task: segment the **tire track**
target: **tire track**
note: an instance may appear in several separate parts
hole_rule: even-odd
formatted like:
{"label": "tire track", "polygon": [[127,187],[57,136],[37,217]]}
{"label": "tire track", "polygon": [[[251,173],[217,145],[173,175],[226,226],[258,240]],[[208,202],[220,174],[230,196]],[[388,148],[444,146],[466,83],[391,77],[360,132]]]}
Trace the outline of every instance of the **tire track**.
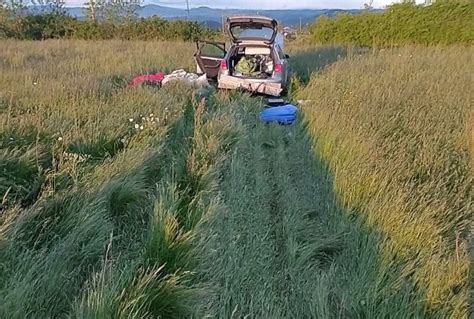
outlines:
{"label": "tire track", "polygon": [[[220,186],[226,212],[216,216],[209,229],[213,236],[213,240],[207,243],[213,249],[217,248],[218,253],[212,255],[212,263],[205,263],[208,279],[216,292],[210,303],[209,315],[217,317],[264,317],[281,318],[309,316],[311,307],[305,305],[311,297],[306,296],[302,291],[313,292],[319,284],[315,278],[315,263],[300,257],[306,244],[298,238],[310,224],[298,203],[301,199],[295,192],[287,189],[296,181],[290,179],[299,162],[289,161],[290,156],[300,157],[311,151],[302,147],[296,148],[291,146],[298,143],[299,126],[283,127],[262,124],[256,121],[256,112],[260,109],[257,100],[243,97],[241,103],[251,105],[242,108],[240,115],[246,125],[247,133],[241,140],[227,167]],[[309,185],[296,185],[298,189]],[[306,203],[312,201],[310,197],[305,199]],[[308,191],[304,196],[312,196]]]}
{"label": "tire track", "polygon": [[[203,300],[206,316],[218,318],[376,318],[398,313],[413,306],[414,295],[397,282],[396,265],[384,268],[378,252],[377,237],[340,205],[333,191],[332,178],[324,164],[314,154],[311,141],[302,119],[294,126],[265,125],[258,121],[257,113],[261,110],[260,100],[236,94],[230,97],[227,107],[238,108],[236,119],[244,125],[245,129],[233,153],[222,170],[219,186],[222,209],[209,220],[203,231],[205,241],[201,267],[202,278],[213,293]],[[422,305],[409,313],[423,314]]]}

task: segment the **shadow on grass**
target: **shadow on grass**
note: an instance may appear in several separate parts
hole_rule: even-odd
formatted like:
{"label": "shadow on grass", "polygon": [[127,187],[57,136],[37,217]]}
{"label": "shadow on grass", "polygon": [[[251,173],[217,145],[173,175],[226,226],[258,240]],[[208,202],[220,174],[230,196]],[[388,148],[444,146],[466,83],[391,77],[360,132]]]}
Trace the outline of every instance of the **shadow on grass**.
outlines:
{"label": "shadow on grass", "polygon": [[411,278],[404,271],[404,264],[393,261],[391,256],[384,255],[380,248],[384,237],[375,230],[367,226],[362,213],[346,208],[337,195],[332,174],[326,164],[318,157],[313,148],[313,136],[309,133],[308,124],[302,115],[296,128],[296,138],[288,143],[299,143],[297,150],[290,151],[287,155],[301,154],[305,162],[304,168],[298,169],[301,175],[292,177],[295,187],[301,189],[303,198],[299,200],[308,204],[312,209],[312,216],[316,221],[318,238],[316,239],[315,260],[326,277],[327,291],[320,293],[321,300],[326,300],[329,313],[320,313],[321,317],[332,316],[337,313],[346,318],[386,318],[390,317],[411,318],[444,317],[439,313],[432,313],[424,301],[425,297],[424,292],[411,284]]}
{"label": "shadow on grass", "polygon": [[[292,148],[291,143],[297,144],[297,150],[290,151],[291,157],[298,153],[305,159],[305,166],[294,186],[303,189],[303,200],[313,197],[308,202],[317,211],[333,212],[322,216],[315,216],[318,225],[327,225],[318,232],[318,246],[322,252],[317,259],[329,258],[331,267],[338,272],[327,274],[328,290],[326,295],[320,295],[321,300],[327,300],[328,309],[329,313],[317,313],[320,317],[332,316],[336,313],[343,314],[343,317],[389,317],[393,316],[409,318],[414,317],[444,317],[442,312],[433,313],[425,303],[425,292],[412,285],[410,275],[403,271],[406,265],[391,260],[391,256],[382,255],[380,244],[384,239],[376,230],[368,227],[361,212],[349,211],[337,196],[332,175],[327,166],[314,151],[313,144],[316,137],[311,134],[303,114],[301,114],[296,129],[298,138],[286,143]],[[299,86],[290,91],[294,93],[300,88],[308,84],[312,76],[322,71],[342,59],[367,54],[369,50],[344,47],[320,47],[297,51],[292,55],[291,62]],[[311,181],[319,186],[311,188]],[[309,188],[313,193],[305,193]],[[327,250],[336,254],[327,254]],[[342,241],[338,234],[343,234]]]}
{"label": "shadow on grass", "polygon": [[298,50],[294,50],[291,55],[290,62],[294,74],[302,84],[306,85],[310,81],[311,75],[321,71],[340,60],[349,57],[366,54],[368,49],[339,46],[327,46],[325,47],[315,47]]}
{"label": "shadow on grass", "polygon": [[307,49],[293,53],[290,59],[291,66],[294,72],[304,84],[308,82],[312,74],[320,71],[341,59],[346,57],[349,51],[344,47],[323,47],[317,48]]}
{"label": "shadow on grass", "polygon": [[34,204],[44,190],[54,186],[55,191],[65,190],[73,185],[73,179],[70,172],[65,168],[70,161],[81,160],[77,164],[77,168],[92,170],[97,165],[107,159],[115,156],[126,147],[118,137],[100,136],[97,140],[85,141],[81,139],[76,140],[69,144],[61,145],[56,139],[44,132],[38,131],[34,126],[22,129],[10,129],[0,133],[0,207],[12,207],[18,204],[25,208]]}
{"label": "shadow on grass", "polygon": [[204,302],[211,307],[211,316],[222,317],[244,317],[250,314],[255,317],[334,318],[421,318],[430,316],[424,303],[422,293],[414,288],[400,266],[379,251],[381,238],[377,232],[367,227],[358,213],[347,210],[337,197],[332,175],[313,149],[313,140],[304,118],[300,118],[298,124],[291,126],[266,125],[259,122],[256,115],[260,110],[260,103],[237,94],[235,104],[243,105],[239,115],[247,129],[236,150],[223,169],[223,177],[220,184],[225,212],[214,216],[207,230],[209,239],[202,267],[204,276],[216,290],[216,296]]}
{"label": "shadow on grass", "polygon": [[[8,313],[15,309],[19,318],[30,314],[56,317],[70,310],[70,301],[80,294],[85,283],[99,266],[102,258],[111,258],[107,240],[112,247],[112,233],[114,252],[113,257],[130,260],[136,258],[142,251],[145,238],[144,231],[154,208],[154,195],[156,183],[162,180],[166,174],[179,170],[181,166],[185,166],[188,153],[188,145],[194,129],[192,125],[194,114],[192,104],[188,103],[185,113],[171,125],[163,146],[148,156],[134,172],[125,172],[102,185],[97,185],[95,189],[83,190],[72,190],[68,193],[60,193],[44,201],[39,202],[24,213],[22,217],[14,227],[12,235],[8,239],[8,248],[1,252],[1,259],[10,261],[0,274],[1,287],[5,303],[0,309],[0,315]],[[41,259],[41,264],[35,261]],[[34,280],[28,279],[34,276]]]}

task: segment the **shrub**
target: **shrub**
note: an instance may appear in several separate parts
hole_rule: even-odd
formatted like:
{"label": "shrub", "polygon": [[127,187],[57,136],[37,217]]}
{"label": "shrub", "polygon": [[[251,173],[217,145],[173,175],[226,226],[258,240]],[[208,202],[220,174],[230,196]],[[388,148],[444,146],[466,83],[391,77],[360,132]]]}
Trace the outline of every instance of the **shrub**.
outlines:
{"label": "shrub", "polygon": [[395,46],[411,44],[448,44],[461,43],[468,44],[473,43],[474,39],[473,25],[474,7],[473,3],[462,1],[446,0],[448,1],[439,1],[429,6],[418,6],[412,3],[396,4],[391,6],[383,13],[367,11],[359,15],[341,14],[334,19],[323,16],[311,27],[312,41],[325,44],[343,43],[364,46],[378,45],[383,46]]}
{"label": "shrub", "polygon": [[15,16],[10,12],[3,10],[0,14],[0,38],[13,38],[25,40],[39,40],[65,38],[74,39],[97,40],[113,39],[130,40],[178,40],[191,41],[201,37],[213,37],[213,32],[203,27],[197,22],[177,20],[175,21],[170,21],[157,17],[142,19],[131,20],[122,22],[118,21],[106,20],[99,22],[89,20],[83,21],[57,12],[51,13],[20,16]]}

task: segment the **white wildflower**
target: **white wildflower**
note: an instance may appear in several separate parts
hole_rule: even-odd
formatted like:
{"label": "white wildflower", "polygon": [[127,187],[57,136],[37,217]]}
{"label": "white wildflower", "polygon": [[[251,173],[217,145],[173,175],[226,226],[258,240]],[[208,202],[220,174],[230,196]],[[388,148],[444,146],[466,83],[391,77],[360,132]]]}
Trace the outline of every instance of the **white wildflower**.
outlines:
{"label": "white wildflower", "polygon": [[64,138],[60,136],[59,138],[58,136],[58,141],[62,141],[63,139]]}
{"label": "white wildflower", "polygon": [[155,117],[154,116],[153,112],[152,114],[151,112],[149,116],[151,117],[149,118],[151,118]]}
{"label": "white wildflower", "polygon": [[140,130],[143,130],[144,128],[143,124],[141,127],[140,125]]}
{"label": "white wildflower", "polygon": [[130,117],[129,122],[134,122],[134,120],[135,119],[131,118]]}
{"label": "white wildflower", "polygon": [[139,124],[135,124],[135,128],[138,129],[139,129],[140,125],[139,127]]}

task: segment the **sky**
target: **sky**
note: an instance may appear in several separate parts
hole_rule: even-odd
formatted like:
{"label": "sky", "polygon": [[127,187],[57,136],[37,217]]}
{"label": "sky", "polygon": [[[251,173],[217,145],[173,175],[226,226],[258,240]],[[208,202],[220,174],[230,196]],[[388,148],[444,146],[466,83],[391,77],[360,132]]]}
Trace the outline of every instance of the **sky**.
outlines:
{"label": "sky", "polygon": [[[364,3],[367,3],[371,0],[189,0],[191,7],[206,6],[216,8],[227,8],[256,9],[315,9],[330,8],[353,9],[358,9],[363,8]],[[186,0],[145,0],[143,4],[154,4],[184,8],[186,5]],[[397,0],[373,0],[373,6],[377,8],[382,8],[387,5],[392,3]],[[66,6],[81,6],[87,0],[66,0]],[[417,2],[423,2],[422,0],[418,0]]]}

